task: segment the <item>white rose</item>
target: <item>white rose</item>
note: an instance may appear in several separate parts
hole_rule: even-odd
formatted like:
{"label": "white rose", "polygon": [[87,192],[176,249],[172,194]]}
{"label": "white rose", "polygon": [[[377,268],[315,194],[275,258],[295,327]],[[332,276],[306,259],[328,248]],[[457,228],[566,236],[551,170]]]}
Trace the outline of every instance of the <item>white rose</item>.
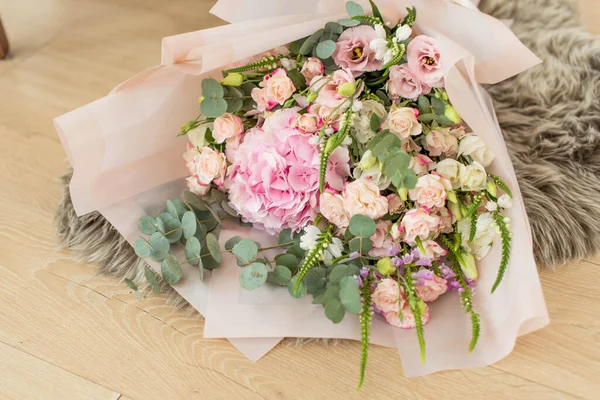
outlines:
{"label": "white rose", "polygon": [[458,148],[458,155],[470,156],[475,161],[476,161],[485,167],[489,166],[493,162],[494,156],[490,150],[486,146],[482,140],[475,134],[471,133],[461,137]]}
{"label": "white rose", "polygon": [[347,184],[344,189],[344,206],[349,215],[353,216],[357,214],[362,214],[371,218],[376,219],[385,215],[388,211],[388,203],[386,198],[380,194],[379,187],[369,179],[361,177],[361,178]]}
{"label": "white rose", "polygon": [[461,163],[453,159],[448,158],[438,162],[435,167],[435,171],[450,181],[454,190],[460,186],[459,176]]}
{"label": "white rose", "polygon": [[444,154],[448,156],[455,156],[458,148],[458,139],[454,136],[446,129],[439,129],[430,131],[426,136],[425,143],[430,155],[436,157]]}
{"label": "white rose", "polygon": [[427,174],[419,177],[415,188],[409,190],[409,196],[411,200],[415,201],[420,205],[430,208],[439,207],[444,207],[447,197],[446,190],[451,190],[450,182],[445,178],[440,175]]}
{"label": "white rose", "polygon": [[483,213],[477,217],[475,238],[469,242],[470,234],[470,219],[463,219],[457,222],[457,227],[461,237],[461,245],[466,251],[472,253],[476,260],[480,260],[485,257],[491,248],[494,238],[498,234],[498,229],[494,221],[491,213]]}
{"label": "white rose", "polygon": [[320,212],[326,219],[338,227],[343,229],[347,227],[349,222],[350,217],[344,206],[344,200],[341,195],[328,192],[324,192],[320,197]]}
{"label": "white rose", "polygon": [[482,190],[486,188],[487,174],[483,166],[478,162],[473,162],[473,164],[466,166],[462,164],[460,166],[459,176],[460,186],[462,190],[467,191],[478,191]]}
{"label": "white rose", "polygon": [[187,132],[187,136],[189,140],[194,146],[199,148],[204,147],[206,141],[205,139],[205,135],[208,128],[212,129],[213,128],[212,124],[203,123],[197,127]]}
{"label": "white rose", "polygon": [[229,113],[226,113],[221,116],[216,118],[214,122],[214,127],[212,133],[214,139],[216,143],[222,143],[229,138],[234,137],[243,133],[243,124],[242,120],[238,117]]}
{"label": "white rose", "polygon": [[382,124],[382,129],[387,129],[398,137],[403,140],[409,138],[409,137],[418,135],[422,133],[422,127],[417,118],[413,109],[409,107],[398,107],[394,104],[391,108],[389,113]]}
{"label": "white rose", "polygon": [[386,117],[387,113],[384,106],[380,103],[374,100],[366,100],[362,102],[362,106],[360,110],[353,119],[351,127],[351,134],[355,137],[357,141],[363,144],[367,143],[375,134],[370,125],[371,118],[373,114],[377,115],[382,120]]}
{"label": "white rose", "polygon": [[508,209],[512,207],[512,198],[506,194],[504,194],[500,196],[497,201],[498,205],[503,208]]}
{"label": "white rose", "polygon": [[213,181],[220,186],[224,184],[224,179],[227,165],[225,155],[216,151],[209,147],[203,147],[198,155],[194,156],[192,173],[197,177],[199,184],[208,185]]}
{"label": "white rose", "polygon": [[383,190],[387,188],[391,183],[391,178],[384,175],[381,169],[380,163],[377,162],[367,169],[363,169],[359,166],[354,168],[353,175],[355,179],[363,178],[364,179],[368,179],[377,186],[379,190]]}

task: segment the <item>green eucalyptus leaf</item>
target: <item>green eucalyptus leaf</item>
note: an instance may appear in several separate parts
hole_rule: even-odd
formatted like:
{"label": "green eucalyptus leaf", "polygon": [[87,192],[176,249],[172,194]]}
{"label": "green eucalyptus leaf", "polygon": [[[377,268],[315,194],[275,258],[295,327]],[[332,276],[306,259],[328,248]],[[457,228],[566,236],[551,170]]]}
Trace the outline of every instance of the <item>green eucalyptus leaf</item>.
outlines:
{"label": "green eucalyptus leaf", "polygon": [[389,106],[391,105],[391,101],[387,95],[383,90],[378,90],[374,93],[384,102],[384,105]]}
{"label": "green eucalyptus leaf", "polygon": [[213,212],[209,211],[200,211],[196,210],[195,213],[197,218],[199,222],[200,223],[205,225],[207,232],[213,231],[219,224],[219,223],[214,217],[214,216]]}
{"label": "green eucalyptus leaf", "polygon": [[183,234],[182,226],[180,220],[174,217],[169,213],[164,213],[159,215],[164,224],[165,232],[165,236],[169,241],[170,243],[174,243],[180,240]]}
{"label": "green eucalyptus leaf", "polygon": [[449,118],[444,115],[437,115],[435,119],[440,125],[448,127],[449,126],[455,125],[456,124],[449,119]]}
{"label": "green eucalyptus leaf", "polygon": [[243,105],[243,100],[238,98],[234,99],[227,99],[226,102],[227,105],[226,112],[232,113],[241,109],[242,109]]}
{"label": "green eucalyptus leaf", "polygon": [[341,301],[336,299],[332,299],[326,303],[324,308],[325,310],[325,314],[332,322],[337,323],[342,321],[345,315],[345,309]]}
{"label": "green eucalyptus leaf", "polygon": [[196,237],[192,237],[187,240],[185,247],[185,254],[186,258],[191,265],[197,265],[201,262],[199,257],[202,249],[200,241]]}
{"label": "green eucalyptus leaf", "polygon": [[358,26],[360,23],[360,21],[348,19],[341,19],[337,21],[338,23],[339,24],[344,27],[351,27]]}
{"label": "green eucalyptus leaf", "polygon": [[377,132],[380,130],[381,122],[381,116],[380,118],[377,114],[373,113],[370,120],[370,127],[373,132]]}
{"label": "green eucalyptus leaf", "polygon": [[293,234],[291,229],[289,228],[283,229],[285,230],[280,231],[278,238],[278,244],[280,245],[293,242]]}
{"label": "green eucalyptus leaf", "polygon": [[175,205],[172,200],[167,200],[166,204],[167,206],[167,212],[172,216],[175,218],[180,219],[178,211]]}
{"label": "green eucalyptus leaf", "polygon": [[305,282],[301,282],[298,289],[297,293],[295,295],[294,293],[296,281],[298,277],[294,276],[288,283],[287,287],[290,294],[295,298],[299,298],[303,297],[306,293],[306,287],[304,283]]}
{"label": "green eucalyptus leaf", "polygon": [[138,222],[138,226],[141,232],[145,234],[150,235],[157,231],[157,229],[154,217],[146,216],[142,216]]}
{"label": "green eucalyptus leaf", "polygon": [[400,139],[396,136],[390,133],[383,133],[379,134],[382,135],[374,144],[370,144],[370,148],[372,152],[373,156],[378,157],[378,158],[387,152],[394,151],[400,148],[401,144]]}
{"label": "green eucalyptus leaf", "polygon": [[209,232],[206,236],[206,244],[208,249],[211,256],[216,262],[220,264],[222,260],[222,256],[220,247],[217,239],[215,235]]}
{"label": "green eucalyptus leaf", "polygon": [[286,253],[276,256],[275,259],[277,265],[281,265],[288,268],[291,272],[295,272],[299,264],[299,260],[295,255],[287,253]]}
{"label": "green eucalyptus leaf", "polygon": [[205,98],[202,102],[200,106],[200,110],[203,115],[208,118],[216,118],[221,116],[227,111],[228,105],[227,101],[221,98],[217,99]]}
{"label": "green eucalyptus leaf", "polygon": [[143,239],[139,239],[134,242],[133,247],[135,252],[138,257],[143,258],[147,258],[151,256],[152,252],[152,248],[148,242]]}
{"label": "green eucalyptus leaf", "polygon": [[313,292],[313,297],[312,304],[322,304],[322,299],[327,289],[325,287],[318,290],[314,293]]}
{"label": "green eucalyptus leaf", "polygon": [[255,241],[248,239],[244,239],[237,243],[232,249],[232,253],[245,265],[250,263],[256,256],[258,252],[258,247]]}
{"label": "green eucalyptus leaf", "polygon": [[336,43],[332,40],[325,40],[327,41],[320,42],[316,47],[316,54],[318,58],[322,59],[326,59],[332,56],[334,53],[336,49]]}
{"label": "green eucalyptus leaf", "polygon": [[178,283],[182,276],[182,271],[178,262],[173,255],[167,254],[165,258],[161,264],[161,271],[162,275],[166,282],[172,285]]}
{"label": "green eucalyptus leaf", "polygon": [[181,220],[182,224],[183,236],[187,239],[193,237],[196,232],[197,228],[197,222],[195,213],[192,211],[186,211],[183,215]]}
{"label": "green eucalyptus leaf", "polygon": [[354,237],[356,238],[351,239],[349,243],[349,247],[352,252],[358,252],[362,255],[367,255],[370,250],[371,250],[373,245],[372,241],[368,238]]}
{"label": "green eucalyptus leaf", "polygon": [[433,121],[436,117],[435,114],[430,113],[427,113],[419,115],[418,120],[421,122],[425,123],[429,123]]}
{"label": "green eucalyptus leaf", "polygon": [[281,265],[276,265],[273,271],[269,272],[268,281],[271,283],[283,286],[286,286],[290,280],[292,275],[290,270],[286,267]]}
{"label": "green eucalyptus leaf", "polygon": [[200,211],[207,211],[209,207],[208,205],[202,198],[195,194],[187,190],[184,194],[184,198],[185,202],[193,208]]}
{"label": "green eucalyptus leaf", "polygon": [[347,1],[346,4],[346,9],[350,17],[359,16],[364,15],[364,11],[362,7],[360,5],[353,1]]}
{"label": "green eucalyptus leaf", "polygon": [[339,301],[339,296],[340,286],[336,284],[333,284],[326,288],[325,292],[323,294],[320,299],[320,303],[324,305],[325,306],[328,302],[332,300],[336,300]]}
{"label": "green eucalyptus leaf", "polygon": [[374,234],[376,230],[376,224],[374,220],[364,215],[360,214],[355,214],[350,220],[349,225],[349,229],[351,233],[355,236],[359,237],[368,238]]}
{"label": "green eucalyptus leaf", "polygon": [[261,286],[266,282],[268,274],[267,268],[265,264],[255,262],[246,267],[243,268],[240,274],[240,285],[244,288],[249,290],[253,290]]}
{"label": "green eucalyptus leaf", "polygon": [[224,88],[219,82],[212,78],[204,78],[201,84],[202,91],[202,95],[207,99],[221,99],[224,95]]}
{"label": "green eucalyptus leaf", "polygon": [[299,50],[299,54],[306,55],[310,55],[313,50],[313,49],[318,43],[320,38],[323,34],[324,33],[324,29],[319,29],[319,30],[315,32],[305,40]]}
{"label": "green eucalyptus leaf", "polygon": [[225,250],[232,250],[234,246],[242,240],[243,239],[239,236],[235,236],[226,241],[226,242],[224,246]]}
{"label": "green eucalyptus leaf", "polygon": [[235,217],[239,217],[238,213],[230,206],[227,200],[224,200],[220,202],[220,204],[221,208],[229,215]]}
{"label": "green eucalyptus leaf", "polygon": [[316,291],[325,287],[326,281],[327,281],[326,276],[326,272],[327,272],[326,268],[320,267],[316,267],[310,269],[306,274],[303,281],[306,286],[307,292],[311,294],[315,293]]}
{"label": "green eucalyptus leaf", "polygon": [[204,241],[207,233],[208,232],[206,227],[207,226],[202,223],[199,223],[198,222],[196,231],[194,235],[199,241]]}
{"label": "green eucalyptus leaf", "polygon": [[333,268],[329,275],[328,280],[335,284],[339,284],[344,277],[351,277],[359,274],[359,269],[356,265],[340,264]]}
{"label": "green eucalyptus leaf", "polygon": [[361,311],[362,306],[360,292],[359,288],[358,283],[353,277],[344,277],[340,283],[340,287],[339,296],[340,300],[344,307],[348,312],[357,313]]}
{"label": "green eucalyptus leaf", "polygon": [[145,266],[144,270],[144,274],[147,281],[150,286],[155,293],[160,293],[160,285],[158,281],[155,272],[150,268],[151,267]]}
{"label": "green eucalyptus leaf", "polygon": [[124,281],[128,287],[135,291],[138,291],[138,286],[131,280],[127,278],[123,280]]}
{"label": "green eucalyptus leaf", "polygon": [[431,100],[431,105],[436,115],[444,115],[445,111],[446,103],[436,97],[432,97]]}
{"label": "green eucalyptus leaf", "polygon": [[403,170],[396,173],[392,178],[392,183],[398,188],[404,188],[411,189],[415,187],[418,179],[415,172],[408,168]]}
{"label": "green eucalyptus leaf", "polygon": [[426,114],[430,112],[430,109],[431,105],[429,99],[425,96],[420,96],[417,101],[418,107],[421,114]]}
{"label": "green eucalyptus leaf", "polygon": [[297,257],[298,258],[303,258],[306,252],[306,251],[296,244],[287,249],[287,253],[291,254]]}
{"label": "green eucalyptus leaf", "polygon": [[383,171],[384,175],[390,177],[394,175],[398,172],[405,169],[409,166],[410,160],[410,156],[404,151],[400,150],[394,154],[391,158],[385,160],[383,166]]}
{"label": "green eucalyptus leaf", "polygon": [[295,68],[288,71],[287,72],[288,77],[291,79],[296,89],[300,91],[305,89],[306,87],[306,79],[297,68]]}
{"label": "green eucalyptus leaf", "polygon": [[338,23],[334,22],[328,22],[325,26],[324,30],[327,32],[331,32],[338,35],[342,33],[343,31],[343,26]]}
{"label": "green eucalyptus leaf", "polygon": [[289,49],[292,54],[300,54],[300,50],[302,45],[308,38],[309,37],[305,37],[296,40],[290,43],[290,45]]}
{"label": "green eucalyptus leaf", "polygon": [[159,232],[155,232],[155,233],[151,235],[149,239],[149,243],[152,249],[150,256],[151,259],[155,261],[162,261],[168,253],[170,246],[170,242],[163,234]]}
{"label": "green eucalyptus leaf", "polygon": [[204,269],[208,270],[212,270],[218,267],[219,267],[220,263],[215,260],[210,254],[208,254],[201,257],[201,264],[199,265],[202,265]]}

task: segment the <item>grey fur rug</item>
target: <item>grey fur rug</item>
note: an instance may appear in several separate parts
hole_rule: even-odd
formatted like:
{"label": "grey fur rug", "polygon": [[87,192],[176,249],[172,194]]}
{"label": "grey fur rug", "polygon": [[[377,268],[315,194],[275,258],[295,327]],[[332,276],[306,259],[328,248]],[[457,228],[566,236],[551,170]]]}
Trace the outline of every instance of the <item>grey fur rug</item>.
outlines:
{"label": "grey fur rug", "polygon": [[[574,3],[568,0],[483,0],[480,9],[498,18],[515,20],[512,28],[522,41],[542,59],[544,63],[511,79],[489,87],[496,111],[520,184],[533,233],[536,261],[542,265],[553,267],[591,255],[600,249],[600,91],[600,42],[580,26],[578,12]],[[58,231],[62,247],[74,250],[81,260],[98,263],[101,273],[142,281],[144,262],[135,255],[132,248],[98,212],[79,217],[75,216],[68,189],[71,172],[63,176],[63,199],[57,213]],[[185,301],[171,289],[163,288],[177,304],[184,305]]]}

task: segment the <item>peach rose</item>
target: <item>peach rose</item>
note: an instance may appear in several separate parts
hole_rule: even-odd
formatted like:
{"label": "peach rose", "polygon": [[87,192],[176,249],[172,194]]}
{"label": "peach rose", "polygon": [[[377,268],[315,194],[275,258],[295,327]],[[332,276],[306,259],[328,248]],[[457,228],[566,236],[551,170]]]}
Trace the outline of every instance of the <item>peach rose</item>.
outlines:
{"label": "peach rose", "polygon": [[388,203],[386,198],[381,195],[378,186],[367,178],[360,178],[347,184],[344,189],[344,207],[351,216],[358,214],[362,214],[371,218],[376,219],[385,215],[388,211]]}
{"label": "peach rose", "polygon": [[381,125],[381,129],[387,129],[398,137],[403,140],[407,139],[411,136],[415,136],[422,133],[422,127],[417,118],[413,109],[409,107],[398,107],[393,104],[386,118]]}
{"label": "peach rose", "polygon": [[307,85],[309,84],[314,77],[322,75],[324,72],[324,67],[322,61],[315,57],[308,57],[304,63],[300,72],[305,77]]}
{"label": "peach rose", "polygon": [[447,281],[444,279],[435,275],[432,271],[425,269],[420,269],[417,273],[413,274],[413,278],[417,280],[417,284],[415,288],[417,296],[425,302],[431,302],[436,300],[441,295],[447,291]]}
{"label": "peach rose", "polygon": [[[400,320],[397,310],[383,314],[386,320],[390,325],[405,329],[410,329],[416,327],[414,315],[407,304],[401,309],[402,315],[402,320]],[[424,311],[423,309],[422,324],[424,325],[428,322],[430,318],[429,313],[429,307],[425,304]]]}
{"label": "peach rose", "polygon": [[444,129],[437,129],[429,132],[426,136],[425,140],[425,144],[429,152],[429,156],[437,157],[443,154],[447,156],[455,156],[458,148],[458,140],[456,137],[449,133],[449,131]]}
{"label": "peach rose", "polygon": [[436,242],[432,240],[425,240],[421,242],[425,251],[424,255],[419,246],[418,248],[417,248],[422,255],[432,260],[436,260],[443,256],[447,255],[447,251]]}
{"label": "peach rose", "polygon": [[442,207],[445,205],[447,196],[446,191],[452,189],[450,181],[440,175],[429,174],[419,177],[415,188],[409,190],[409,198],[421,205],[429,208],[438,207]]}
{"label": "peach rose", "polygon": [[266,88],[253,88],[251,92],[251,96],[255,103],[256,103],[256,107],[259,112],[263,112],[268,111],[275,107],[277,104],[277,102],[267,97]]}
{"label": "peach rose", "polygon": [[398,214],[399,214],[404,207],[405,207],[405,203],[402,199],[401,197],[396,194],[391,194],[387,196],[388,204],[388,211],[391,215]]}
{"label": "peach rose", "polygon": [[412,157],[409,164],[409,168],[413,170],[417,176],[426,174],[435,167],[435,162],[429,157],[425,155],[421,154],[417,154],[416,156]]}
{"label": "peach rose", "polygon": [[405,235],[405,241],[409,243],[414,243],[417,236],[419,236],[421,240],[426,240],[430,234],[439,226],[440,218],[429,214],[428,209],[424,207],[419,208],[408,211],[401,221],[400,227]]}
{"label": "peach rose", "polygon": [[215,119],[214,124],[212,135],[216,143],[222,143],[226,140],[237,135],[241,135],[244,129],[242,120],[237,116],[233,115],[229,113],[226,113],[221,116]]}
{"label": "peach rose", "polygon": [[226,169],[226,159],[223,153],[218,152],[209,147],[203,147],[199,153],[194,158],[192,162],[191,169],[192,175],[196,176],[199,183],[204,185],[208,185],[213,181],[220,186],[224,184],[224,180]]}
{"label": "peach rose", "polygon": [[394,279],[387,278],[380,281],[377,286],[372,295],[372,299],[376,307],[384,314],[392,312],[398,313],[399,310],[404,307],[406,302],[403,290]]}
{"label": "peach rose", "polygon": [[290,126],[304,133],[313,133],[320,129],[322,124],[322,120],[319,116],[315,114],[306,113],[304,114],[298,114],[292,118],[290,122]]}
{"label": "peach rose", "polygon": [[329,191],[325,191],[320,197],[320,212],[324,217],[339,228],[345,229],[348,226],[350,217],[344,206],[344,198],[339,194],[333,193]]}
{"label": "peach rose", "polygon": [[186,178],[186,183],[189,190],[193,193],[200,196],[206,195],[209,191],[211,186],[210,185],[205,185],[199,182],[198,177],[194,175],[193,175]]}
{"label": "peach rose", "polygon": [[260,85],[265,87],[265,96],[271,101],[273,101],[281,105],[293,94],[296,89],[291,79],[287,76],[287,72],[282,68],[278,68],[264,78]]}

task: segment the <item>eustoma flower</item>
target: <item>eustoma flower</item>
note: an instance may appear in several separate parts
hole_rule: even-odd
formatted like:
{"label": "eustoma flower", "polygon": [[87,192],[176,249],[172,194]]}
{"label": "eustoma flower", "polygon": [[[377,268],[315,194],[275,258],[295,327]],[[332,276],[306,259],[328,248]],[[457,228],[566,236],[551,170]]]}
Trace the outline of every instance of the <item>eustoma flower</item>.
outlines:
{"label": "eustoma flower", "polygon": [[333,55],[333,59],[337,65],[344,69],[348,69],[355,77],[361,75],[363,72],[374,71],[378,69],[382,66],[382,62],[376,59],[374,50],[373,52],[368,44],[377,37],[376,33],[374,29],[366,25],[361,25],[356,27],[345,30],[340,36],[337,42],[335,53]]}

